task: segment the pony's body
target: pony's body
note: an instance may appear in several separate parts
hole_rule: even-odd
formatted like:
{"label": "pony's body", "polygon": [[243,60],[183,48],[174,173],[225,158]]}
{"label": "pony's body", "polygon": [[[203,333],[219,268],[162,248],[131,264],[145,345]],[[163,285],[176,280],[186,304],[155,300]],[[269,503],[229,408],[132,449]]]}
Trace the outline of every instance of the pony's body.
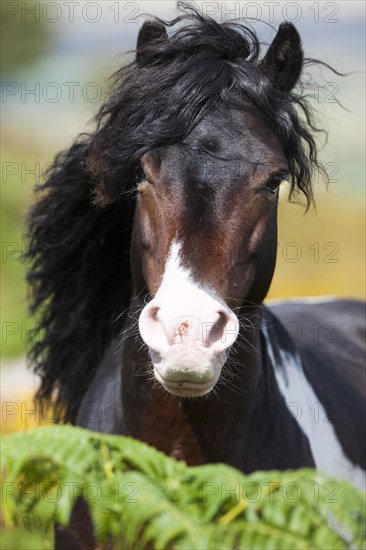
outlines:
{"label": "pony's body", "polygon": [[[28,275],[34,291],[33,309],[42,311],[40,330],[45,337],[36,341],[30,356],[43,380],[37,397],[49,400],[55,388],[67,420],[94,430],[132,435],[191,465],[222,461],[243,470],[317,467],[334,476],[342,476],[364,489],[365,446],[363,437],[365,424],[362,331],[363,306],[354,300],[310,304],[292,303],[267,308],[262,305],[272,280],[276,257],[278,188],[284,179],[290,178],[290,196],[303,193],[309,206],[312,200],[311,169],[318,168],[311,109],[302,95],[293,91],[304,64],[300,38],[293,24],[283,23],[263,58],[255,32],[240,24],[218,23],[186,5],[186,14],[169,24],[158,20],[145,23],[139,33],[136,60],[117,74],[118,89],[100,111],[96,133],[81,137],[67,152],[57,158],[42,189],[46,192],[31,211],[29,256],[33,264]],[[168,37],[166,28],[179,22],[185,24]],[[298,337],[292,341],[294,326]]]}

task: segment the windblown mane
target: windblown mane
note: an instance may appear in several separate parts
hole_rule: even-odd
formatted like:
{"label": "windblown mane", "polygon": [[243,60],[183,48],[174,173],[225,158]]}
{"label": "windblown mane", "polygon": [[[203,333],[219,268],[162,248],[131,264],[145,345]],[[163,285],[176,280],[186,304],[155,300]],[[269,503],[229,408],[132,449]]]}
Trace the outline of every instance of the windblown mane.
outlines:
{"label": "windblown mane", "polygon": [[65,406],[65,420],[72,420],[109,343],[122,329],[131,294],[129,251],[134,205],[134,188],[141,157],[146,151],[182,141],[206,114],[214,109],[243,108],[244,103],[254,105],[274,128],[282,144],[289,164],[292,181],[291,194],[304,193],[308,206],[312,200],[311,171],[318,166],[315,142],[310,132],[315,130],[311,108],[301,93],[280,91],[260,70],[261,46],[253,30],[240,23],[218,23],[185,3],[179,3],[183,15],[170,22],[157,20],[171,30],[169,38],[155,40],[138,51],[138,59],[120,69],[114,77],[114,91],[97,116],[95,133],[81,135],[68,151],[58,155],[48,173],[46,183],[38,188],[41,196],[29,214],[29,269],[28,278],[32,291],[31,311],[39,315],[39,333],[30,352],[30,359],[42,382],[37,397],[42,401],[48,400],[56,389],[57,402]]}

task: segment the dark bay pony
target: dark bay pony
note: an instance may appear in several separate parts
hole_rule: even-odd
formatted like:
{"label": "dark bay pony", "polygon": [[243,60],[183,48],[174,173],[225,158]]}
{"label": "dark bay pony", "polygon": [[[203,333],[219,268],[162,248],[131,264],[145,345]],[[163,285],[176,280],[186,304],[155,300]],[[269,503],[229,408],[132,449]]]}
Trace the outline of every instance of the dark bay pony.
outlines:
{"label": "dark bay pony", "polygon": [[[274,273],[276,255],[278,191],[283,179],[290,181],[290,196],[304,195],[308,205],[312,202],[311,173],[318,166],[311,109],[297,88],[305,62],[298,32],[291,23],[283,23],[263,56],[256,33],[240,23],[218,23],[186,5],[183,14],[171,23],[152,18],[140,30],[135,61],[117,72],[114,92],[98,114],[96,133],[81,136],[71,148],[57,157],[29,218],[31,268],[28,276],[33,289],[33,311],[40,312],[42,338],[36,339],[30,357],[41,380],[38,398],[48,401],[55,393],[68,421],[94,430],[136,437],[191,465],[223,461],[243,471],[315,467],[365,488],[365,376],[363,364],[364,305],[352,300],[290,301],[268,307],[262,305]],[[333,323],[334,339],[315,340],[309,326]],[[295,341],[287,328],[296,324],[302,336]]]}

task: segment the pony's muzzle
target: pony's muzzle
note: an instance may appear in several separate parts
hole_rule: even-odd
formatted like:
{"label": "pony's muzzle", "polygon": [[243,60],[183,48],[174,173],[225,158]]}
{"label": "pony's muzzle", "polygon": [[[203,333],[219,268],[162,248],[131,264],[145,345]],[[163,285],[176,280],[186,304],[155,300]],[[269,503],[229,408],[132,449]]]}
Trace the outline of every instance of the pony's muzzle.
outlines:
{"label": "pony's muzzle", "polygon": [[233,344],[238,334],[238,318],[227,308],[221,307],[216,311],[207,312],[203,318],[189,313],[177,315],[167,308],[161,307],[153,299],[141,312],[139,323],[140,334],[146,344],[152,349],[161,354],[169,351],[169,347],[178,344],[183,346],[204,347],[215,353],[221,353]]}
{"label": "pony's muzzle", "polygon": [[[139,326],[141,337],[149,348],[156,378],[169,392],[184,396],[201,395],[209,392],[217,382],[223,365],[226,359],[226,350],[232,346],[238,335],[239,324],[236,315],[226,306],[211,298],[207,304],[201,304],[198,309],[196,304],[192,309],[195,313],[190,313],[186,303],[183,311],[174,304],[164,304],[155,298],[145,306],[140,315]],[[201,315],[195,312],[202,311]]]}

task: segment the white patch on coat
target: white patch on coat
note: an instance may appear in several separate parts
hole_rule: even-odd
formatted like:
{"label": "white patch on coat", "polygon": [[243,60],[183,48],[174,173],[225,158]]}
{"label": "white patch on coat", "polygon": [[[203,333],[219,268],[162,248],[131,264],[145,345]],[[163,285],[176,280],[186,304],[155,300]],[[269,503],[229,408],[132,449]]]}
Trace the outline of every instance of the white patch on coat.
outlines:
{"label": "white patch on coat", "polygon": [[365,492],[366,488],[366,472],[357,465],[353,464],[346,456],[337,437],[334,427],[330,421],[325,410],[305,376],[300,358],[297,353],[295,357],[284,350],[277,350],[281,359],[280,365],[276,363],[274,352],[266,327],[263,327],[267,337],[267,348],[274,370],[279,389],[284,398],[286,405],[308,439],[316,468],[328,475],[348,480],[359,489]]}

